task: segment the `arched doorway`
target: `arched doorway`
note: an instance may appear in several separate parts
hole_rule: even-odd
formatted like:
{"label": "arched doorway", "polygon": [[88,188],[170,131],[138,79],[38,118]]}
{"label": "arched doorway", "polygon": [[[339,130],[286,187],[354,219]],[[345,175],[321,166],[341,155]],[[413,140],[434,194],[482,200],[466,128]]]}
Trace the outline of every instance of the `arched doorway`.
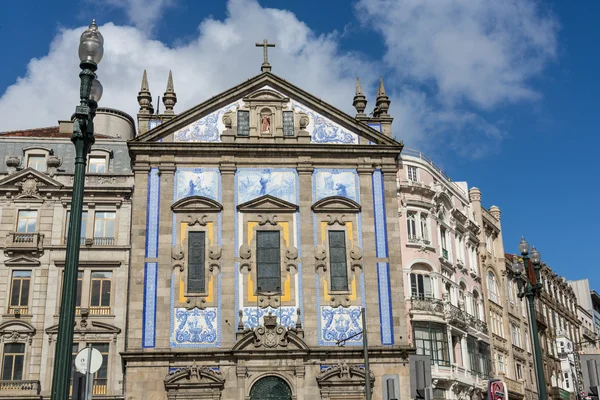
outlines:
{"label": "arched doorway", "polygon": [[250,400],[292,400],[292,395],[291,390],[287,383],[282,379],[276,376],[267,376],[257,381],[253,386],[250,392]]}

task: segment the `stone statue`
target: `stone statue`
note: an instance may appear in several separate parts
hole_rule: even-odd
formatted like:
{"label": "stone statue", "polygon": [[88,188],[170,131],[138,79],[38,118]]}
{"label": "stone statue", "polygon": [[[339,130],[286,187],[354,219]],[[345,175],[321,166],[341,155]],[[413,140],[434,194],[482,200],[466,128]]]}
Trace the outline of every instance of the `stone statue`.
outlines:
{"label": "stone statue", "polygon": [[266,132],[270,132],[271,116],[266,114],[263,114],[262,117],[262,127],[261,132],[265,133]]}

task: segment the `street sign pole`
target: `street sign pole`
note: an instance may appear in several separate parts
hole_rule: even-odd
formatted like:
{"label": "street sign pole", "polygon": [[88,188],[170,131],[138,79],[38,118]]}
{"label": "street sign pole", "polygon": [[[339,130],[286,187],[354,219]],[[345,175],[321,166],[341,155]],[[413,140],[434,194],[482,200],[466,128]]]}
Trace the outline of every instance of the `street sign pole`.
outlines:
{"label": "street sign pole", "polygon": [[90,400],[92,399],[92,395],[91,391],[92,387],[90,380],[91,376],[90,369],[91,371],[91,361],[92,347],[91,342],[88,346],[87,366],[86,371],[86,390],[85,392],[86,396],[86,400]]}

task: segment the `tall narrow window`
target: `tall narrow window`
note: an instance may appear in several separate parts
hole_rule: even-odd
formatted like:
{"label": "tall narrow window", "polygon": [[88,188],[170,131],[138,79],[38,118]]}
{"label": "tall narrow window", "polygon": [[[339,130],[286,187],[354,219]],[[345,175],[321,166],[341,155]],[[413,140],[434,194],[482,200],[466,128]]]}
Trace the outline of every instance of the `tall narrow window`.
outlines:
{"label": "tall narrow window", "polygon": [[93,173],[103,173],[107,172],[107,158],[103,156],[90,156],[88,166],[88,172]]}
{"label": "tall narrow window", "polygon": [[430,298],[432,297],[430,277],[427,275],[411,273],[410,277],[411,281],[411,296],[414,298]]}
{"label": "tall narrow window", "polygon": [[346,246],[345,231],[329,231],[329,244],[330,264],[331,286],[331,291],[348,291],[348,279],[346,257]]}
{"label": "tall narrow window", "polygon": [[[84,245],[83,244],[85,243],[86,233],[86,229],[88,212],[83,210],[82,215],[81,223],[80,244]],[[69,211],[68,210],[67,215],[65,231],[65,243],[68,236],[70,220],[70,216],[71,212]]]}
{"label": "tall narrow window", "polygon": [[472,300],[473,304],[472,305],[473,316],[478,320],[480,319],[479,315],[479,295],[477,291],[474,291],[473,293]]}
{"label": "tall narrow window", "polygon": [[12,277],[9,313],[13,314],[18,311],[21,314],[28,314],[28,304],[31,275],[31,271],[13,271]]}
{"label": "tall narrow window", "polygon": [[2,380],[9,381],[17,381],[23,379],[24,360],[25,352],[25,343],[8,343],[4,345],[4,352],[2,376]]}
{"label": "tall narrow window", "polygon": [[79,351],[79,343],[73,343],[72,346],[71,362],[70,383],[72,389],[73,383],[74,374],[75,366],[75,360],[77,355]]}
{"label": "tall narrow window", "polygon": [[90,314],[110,314],[112,277],[112,272],[98,271],[93,271],[91,277],[91,284],[90,307]]}
{"label": "tall narrow window", "polygon": [[488,291],[490,300],[495,301],[493,302],[499,303],[499,298],[497,290],[495,275],[490,271],[488,274]]}
{"label": "tall narrow window", "polygon": [[76,313],[79,314],[81,305],[82,283],[83,285],[83,272],[78,272],[77,282],[76,303]]}
{"label": "tall narrow window", "polygon": [[294,115],[293,111],[284,111],[283,114],[283,135],[286,136],[294,136]]}
{"label": "tall narrow window", "polygon": [[27,159],[27,167],[29,167],[41,172],[45,172],[46,170],[46,158],[44,155],[38,154],[30,154]]}
{"label": "tall narrow window", "polygon": [[409,242],[414,241],[417,239],[416,223],[416,213],[412,212],[408,212],[407,215],[407,227]]}
{"label": "tall narrow window", "polygon": [[440,231],[441,249],[443,258],[447,260],[449,259],[448,249],[447,244],[447,232],[445,228],[441,226]]}
{"label": "tall narrow window", "polygon": [[116,212],[96,212],[95,215],[94,238],[94,245],[113,245],[115,240],[115,226]]}
{"label": "tall narrow window", "polygon": [[206,253],[205,246],[205,232],[202,231],[189,232],[188,245],[188,261],[187,284],[187,291],[190,293],[206,293],[205,272],[205,257]]}
{"label": "tall narrow window", "polygon": [[249,136],[250,131],[249,112],[250,111],[245,111],[241,110],[237,112],[237,132],[238,136]]}
{"label": "tall narrow window", "polygon": [[467,336],[467,346],[470,364],[470,370],[472,374],[477,375],[481,373],[478,359],[477,350],[477,342],[475,338],[471,336]]}
{"label": "tall narrow window", "polygon": [[37,227],[37,210],[20,210],[18,213],[17,232],[22,233],[32,233],[36,231]]}
{"label": "tall narrow window", "polygon": [[426,244],[429,244],[429,238],[428,219],[428,215],[423,213],[420,216],[421,237]]}
{"label": "tall narrow window", "polygon": [[411,181],[416,182],[418,181],[417,172],[417,167],[413,166],[407,166],[408,178]]}
{"label": "tall narrow window", "polygon": [[256,254],[257,264],[257,291],[260,293],[281,293],[280,250],[280,231],[257,231],[257,250]]}
{"label": "tall narrow window", "polygon": [[93,381],[92,390],[92,395],[102,395],[107,393],[108,367],[109,343],[93,343],[92,347],[100,352],[102,356],[102,364],[100,368],[96,373]]}

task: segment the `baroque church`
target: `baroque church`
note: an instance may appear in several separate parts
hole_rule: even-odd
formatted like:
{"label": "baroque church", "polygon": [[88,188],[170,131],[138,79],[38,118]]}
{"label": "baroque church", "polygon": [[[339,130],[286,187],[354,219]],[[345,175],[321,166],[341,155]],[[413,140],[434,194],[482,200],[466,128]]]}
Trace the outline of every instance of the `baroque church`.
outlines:
{"label": "baroque church", "polygon": [[[371,386],[374,400],[409,399],[408,355],[411,351],[407,329],[401,260],[396,177],[398,157],[404,145],[392,138],[392,118],[388,113],[390,102],[381,80],[373,113],[365,114],[366,102],[358,80],[354,100],[357,115],[348,115],[272,73],[264,41],[264,62],[258,75],[177,115],[174,110],[177,99],[171,75],[163,99],[165,112],[155,115],[145,71],[139,95],[138,135],[128,142],[135,187],[132,199],[132,235],[125,351],[121,352],[124,368],[124,391],[128,400],[157,399],[308,399],[365,399],[365,382]],[[370,376],[366,376],[363,340],[369,338]]]}

